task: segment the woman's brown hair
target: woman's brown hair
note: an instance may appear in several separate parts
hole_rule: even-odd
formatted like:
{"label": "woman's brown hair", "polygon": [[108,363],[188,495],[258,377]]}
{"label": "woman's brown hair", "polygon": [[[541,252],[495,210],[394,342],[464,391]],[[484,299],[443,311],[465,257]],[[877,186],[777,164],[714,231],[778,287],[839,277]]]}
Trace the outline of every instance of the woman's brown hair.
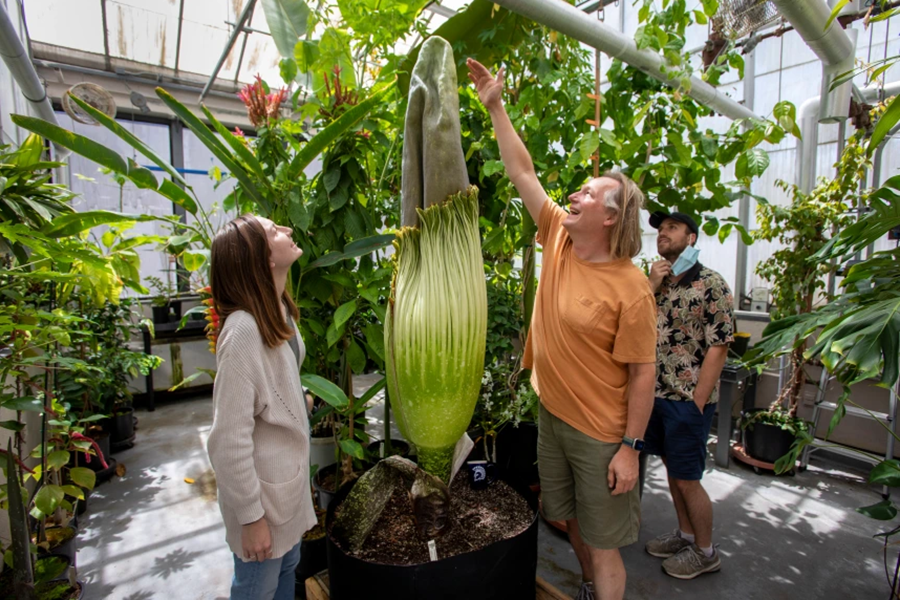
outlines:
{"label": "woman's brown hair", "polygon": [[[278,299],[270,263],[270,250],[265,230],[254,215],[245,214],[227,223],[216,235],[213,241],[211,251],[210,279],[212,296],[223,327],[228,316],[238,310],[244,310],[254,317],[266,345],[273,348],[290,339],[295,335],[293,328],[285,320],[281,304]],[[295,321],[299,319],[299,311],[285,288],[280,301],[286,306]]]}

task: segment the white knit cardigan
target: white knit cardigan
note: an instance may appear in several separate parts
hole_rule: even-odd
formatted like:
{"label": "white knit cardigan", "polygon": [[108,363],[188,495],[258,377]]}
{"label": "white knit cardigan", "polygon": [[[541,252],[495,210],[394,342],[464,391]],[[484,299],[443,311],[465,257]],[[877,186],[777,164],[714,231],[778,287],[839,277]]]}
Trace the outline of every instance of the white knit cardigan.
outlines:
{"label": "white knit cardigan", "polygon": [[305,357],[305,348],[298,332],[299,362],[287,342],[273,348],[266,347],[253,315],[244,311],[237,311],[228,316],[218,338],[216,352],[217,371],[213,389],[214,419],[208,442],[209,457],[216,474],[219,504],[226,528],[226,540],[232,552],[242,558],[241,527],[265,517],[271,531],[273,559],[285,555],[317,521],[311,498],[309,475],[309,423],[299,375],[299,367]]}

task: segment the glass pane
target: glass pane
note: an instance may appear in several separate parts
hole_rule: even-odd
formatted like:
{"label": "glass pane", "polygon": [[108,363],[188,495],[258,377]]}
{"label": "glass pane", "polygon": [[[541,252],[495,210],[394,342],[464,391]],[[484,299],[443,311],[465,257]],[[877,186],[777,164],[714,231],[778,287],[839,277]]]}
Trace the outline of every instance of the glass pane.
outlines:
{"label": "glass pane", "polygon": [[[81,195],[72,201],[73,208],[80,211],[93,210],[104,210],[119,211],[131,214],[148,214],[163,216],[174,214],[172,203],[151,190],[140,190],[129,182],[121,189],[111,177],[99,171],[99,164],[72,153],[69,159],[69,168],[61,170],[63,183]],[[58,112],[57,117],[61,126],[105,145],[118,152],[124,157],[130,157],[141,165],[156,168],[115,135],[103,127],[83,125],[74,121],[66,113]],[[169,127],[165,125],[118,119],[119,124],[141,139],[164,158],[170,157]],[[156,276],[165,279],[170,265],[168,257],[152,244],[137,248],[141,260],[140,277]],[[125,235],[165,235],[169,233],[161,222],[139,222]],[[164,175],[158,171],[153,171],[158,179]],[[126,291],[130,296],[135,292]]]}
{"label": "glass pane", "polygon": [[119,1],[107,0],[107,13],[110,55],[149,64],[174,68],[178,27],[178,4],[158,1],[150,3],[146,1],[132,0]]}
{"label": "glass pane", "polygon": [[[98,0],[66,0],[62,2],[58,0],[25,0],[25,12],[28,24],[29,34],[32,40],[95,53],[104,54],[104,41],[101,5]],[[15,3],[8,3],[8,10],[14,7]]]}

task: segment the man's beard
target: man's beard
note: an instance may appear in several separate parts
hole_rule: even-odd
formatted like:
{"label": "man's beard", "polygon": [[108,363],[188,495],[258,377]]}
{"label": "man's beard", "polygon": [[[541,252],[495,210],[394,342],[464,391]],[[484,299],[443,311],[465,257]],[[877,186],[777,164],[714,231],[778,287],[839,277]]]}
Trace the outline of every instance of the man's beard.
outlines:
{"label": "man's beard", "polygon": [[668,249],[664,252],[660,252],[660,255],[665,259],[669,261],[674,263],[677,259],[684,251],[687,247],[687,242],[685,242],[681,245],[678,245],[674,242],[670,240]]}

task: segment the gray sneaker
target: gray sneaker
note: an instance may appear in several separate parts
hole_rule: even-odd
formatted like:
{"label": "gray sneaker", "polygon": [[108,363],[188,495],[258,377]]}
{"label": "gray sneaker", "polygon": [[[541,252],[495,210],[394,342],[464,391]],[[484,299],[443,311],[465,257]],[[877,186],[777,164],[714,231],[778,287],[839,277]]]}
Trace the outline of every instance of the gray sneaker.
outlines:
{"label": "gray sneaker", "polygon": [[663,561],[662,568],[669,576],[685,580],[694,578],[702,574],[719,571],[721,567],[721,563],[717,548],[713,547],[713,555],[708,558],[696,544],[690,544],[675,555]]}
{"label": "gray sneaker", "polygon": [[592,582],[583,582],[579,591],[577,595],[574,600],[595,600],[594,588]]}
{"label": "gray sneaker", "polygon": [[645,546],[646,551],[652,556],[660,558],[668,558],[673,556],[683,549],[691,545],[690,541],[680,537],[678,528],[671,533],[664,534],[648,542]]}

